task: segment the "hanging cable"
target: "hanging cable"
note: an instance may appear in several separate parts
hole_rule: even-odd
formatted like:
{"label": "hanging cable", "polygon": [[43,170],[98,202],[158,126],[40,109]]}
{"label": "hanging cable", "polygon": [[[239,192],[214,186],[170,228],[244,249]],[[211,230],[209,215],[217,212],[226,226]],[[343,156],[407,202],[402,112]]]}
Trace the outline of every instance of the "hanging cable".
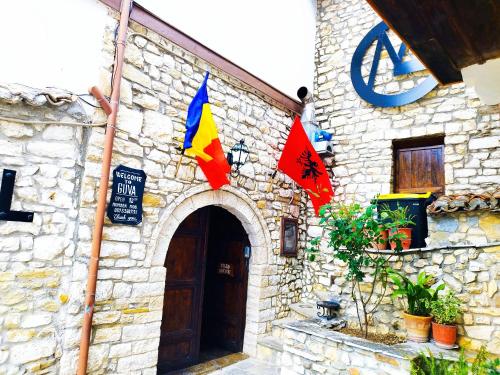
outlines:
{"label": "hanging cable", "polygon": [[75,122],[60,121],[46,120],[25,120],[17,118],[8,117],[0,116],[0,121],[6,121],[20,124],[37,125],[65,125],[69,126],[92,127],[101,127],[106,125],[106,121],[97,122],[93,123]]}

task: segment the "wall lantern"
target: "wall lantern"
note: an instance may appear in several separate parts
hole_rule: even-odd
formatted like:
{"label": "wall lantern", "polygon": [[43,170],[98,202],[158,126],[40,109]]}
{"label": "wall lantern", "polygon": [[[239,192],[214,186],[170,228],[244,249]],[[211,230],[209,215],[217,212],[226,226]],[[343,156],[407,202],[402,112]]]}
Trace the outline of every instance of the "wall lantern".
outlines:
{"label": "wall lantern", "polygon": [[231,170],[231,176],[236,177],[240,174],[239,170],[246,162],[248,158],[249,154],[249,149],[245,144],[243,139],[236,144],[230,150],[227,155],[227,161],[232,168],[233,164],[236,168]]}

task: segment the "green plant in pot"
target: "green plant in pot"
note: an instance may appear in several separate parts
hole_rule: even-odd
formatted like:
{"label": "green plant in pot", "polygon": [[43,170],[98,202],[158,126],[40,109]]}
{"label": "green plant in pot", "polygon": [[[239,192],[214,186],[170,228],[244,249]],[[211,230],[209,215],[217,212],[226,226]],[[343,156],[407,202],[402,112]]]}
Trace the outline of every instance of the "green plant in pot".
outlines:
{"label": "green plant in pot", "polygon": [[405,251],[410,248],[412,237],[412,229],[408,226],[416,224],[412,221],[415,215],[411,215],[408,211],[408,206],[398,206],[398,208],[393,210],[387,205],[382,206],[381,217],[392,224],[389,230],[389,242],[392,250],[399,249],[400,245]]}
{"label": "green plant in pot", "polygon": [[435,341],[436,345],[447,349],[451,349],[455,346],[457,334],[457,328],[456,323],[457,319],[461,313],[461,301],[456,297],[452,291],[448,291],[444,296],[439,296],[436,300],[431,302],[431,314],[433,319],[432,324],[432,334]]}
{"label": "green plant in pot", "polygon": [[430,287],[435,283],[434,276],[428,274],[424,271],[420,272],[415,283],[406,276],[388,268],[387,272],[390,279],[395,287],[392,296],[393,298],[400,297],[405,297],[407,304],[406,309],[403,314],[407,335],[409,340],[417,342],[426,342],[428,341],[432,318],[430,313],[432,302],[437,300],[438,292],[445,288],[444,284],[439,285],[435,290]]}

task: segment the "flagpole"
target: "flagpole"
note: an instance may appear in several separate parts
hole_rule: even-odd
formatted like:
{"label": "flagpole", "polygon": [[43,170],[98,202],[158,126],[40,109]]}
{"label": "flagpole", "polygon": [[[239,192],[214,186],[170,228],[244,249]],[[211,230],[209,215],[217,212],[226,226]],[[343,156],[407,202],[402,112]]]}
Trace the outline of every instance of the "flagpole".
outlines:
{"label": "flagpole", "polygon": [[176,165],[176,168],[174,178],[176,178],[182,161],[184,154],[184,149],[182,149],[180,157]]}
{"label": "flagpole", "polygon": [[268,185],[266,189],[266,193],[267,191],[268,193],[272,191],[272,185],[274,184],[274,180],[278,171],[278,167],[277,165],[274,171],[270,176],[271,176],[271,180]]}

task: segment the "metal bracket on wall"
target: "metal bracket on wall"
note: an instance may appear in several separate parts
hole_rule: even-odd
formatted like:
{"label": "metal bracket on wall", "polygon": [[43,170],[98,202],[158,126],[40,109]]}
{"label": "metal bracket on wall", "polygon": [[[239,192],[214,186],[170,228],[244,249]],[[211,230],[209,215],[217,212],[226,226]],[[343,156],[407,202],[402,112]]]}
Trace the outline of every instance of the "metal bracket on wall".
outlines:
{"label": "metal bracket on wall", "polygon": [[6,221],[33,222],[34,212],[14,211],[10,210],[11,206],[15,180],[16,172],[15,170],[4,169],[2,177],[0,192],[0,220]]}

